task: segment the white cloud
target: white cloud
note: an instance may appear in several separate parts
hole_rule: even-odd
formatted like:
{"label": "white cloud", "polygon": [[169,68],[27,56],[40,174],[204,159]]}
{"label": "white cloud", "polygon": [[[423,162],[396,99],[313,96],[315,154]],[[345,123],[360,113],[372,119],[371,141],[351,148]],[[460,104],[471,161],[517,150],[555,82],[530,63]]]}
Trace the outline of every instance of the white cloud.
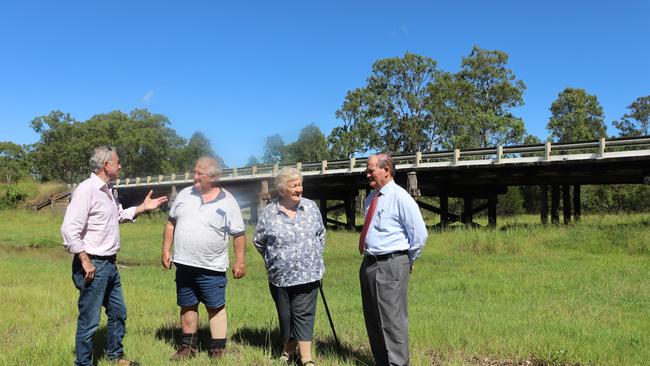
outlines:
{"label": "white cloud", "polygon": [[401,36],[405,36],[409,34],[410,27],[402,25],[399,28],[390,32],[390,35],[394,37]]}
{"label": "white cloud", "polygon": [[150,103],[153,99],[155,95],[155,94],[154,90],[149,90],[142,98],[142,102],[145,103]]}

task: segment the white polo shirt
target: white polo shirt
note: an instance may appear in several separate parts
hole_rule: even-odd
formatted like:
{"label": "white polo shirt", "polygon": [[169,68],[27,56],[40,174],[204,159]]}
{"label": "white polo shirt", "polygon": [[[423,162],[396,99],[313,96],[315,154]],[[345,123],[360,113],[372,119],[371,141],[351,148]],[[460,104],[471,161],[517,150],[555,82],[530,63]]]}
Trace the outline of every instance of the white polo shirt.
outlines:
{"label": "white polo shirt", "polygon": [[173,262],[185,265],[223,272],[229,267],[228,249],[229,237],[241,235],[245,230],[240,208],[234,196],[223,188],[214,200],[204,203],[200,192],[192,186],[184,189],[178,194],[169,212],[169,218],[175,221],[173,252]]}

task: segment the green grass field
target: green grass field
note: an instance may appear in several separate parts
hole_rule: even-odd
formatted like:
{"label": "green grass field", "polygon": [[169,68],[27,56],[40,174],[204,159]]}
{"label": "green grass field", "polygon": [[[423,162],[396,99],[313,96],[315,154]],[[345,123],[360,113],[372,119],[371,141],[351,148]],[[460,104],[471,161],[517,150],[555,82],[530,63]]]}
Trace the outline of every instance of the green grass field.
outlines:
{"label": "green grass field", "polygon": [[[410,339],[413,365],[576,365],[647,365],[650,358],[650,214],[585,216],[579,225],[542,228],[537,217],[523,216],[501,220],[497,230],[453,230],[432,234],[410,280]],[[15,211],[0,212],[0,296],[4,308],[0,320],[0,365],[70,365],[73,361],[77,293],[70,279],[70,256],[62,250],[59,232],[61,216]],[[143,217],[135,223],[122,226],[121,272],[129,315],[125,345],[127,355],[146,365],[167,365],[179,334],[173,271],[164,271],[159,262],[163,217]],[[329,231],[326,244],[324,289],[343,350],[337,353],[329,325],[320,297],[315,332],[315,356],[319,365],[372,365],[363,322],[358,281],[357,233]],[[247,254],[247,276],[240,280],[229,278],[227,307],[229,316],[229,352],[220,365],[279,365],[276,316],[261,258],[250,245]],[[99,349],[105,342],[104,315],[96,339],[98,365],[109,365]],[[182,364],[206,365],[211,363],[204,352],[197,358]],[[206,314],[201,308],[202,336],[207,338]]]}

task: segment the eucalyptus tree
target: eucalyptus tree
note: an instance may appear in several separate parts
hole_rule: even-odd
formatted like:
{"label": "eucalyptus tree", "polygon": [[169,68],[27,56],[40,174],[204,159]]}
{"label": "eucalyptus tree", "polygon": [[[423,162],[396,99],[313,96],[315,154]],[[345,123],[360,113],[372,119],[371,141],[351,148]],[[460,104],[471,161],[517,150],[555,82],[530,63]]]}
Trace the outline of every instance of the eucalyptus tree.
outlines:
{"label": "eucalyptus tree", "polygon": [[88,155],[91,145],[84,133],[82,123],[76,120],[69,114],[56,110],[47,115],[36,117],[30,122],[30,126],[40,135],[40,140],[34,144],[30,156],[30,160],[34,166],[35,172],[39,178],[46,181],[53,180],[59,180],[70,182],[77,180],[87,175]]}
{"label": "eucalyptus tree", "polygon": [[550,133],[550,139],[557,142],[592,140],[602,137],[606,137],[606,126],[604,122],[604,117],[603,110],[598,101],[596,96],[588,94],[584,89],[567,87],[559,94],[557,99],[552,104],[550,108],[552,115],[547,125],[547,129]]}
{"label": "eucalyptus tree", "polygon": [[294,142],[286,146],[285,153],[282,159],[282,163],[307,162],[315,162],[317,161],[328,160],[329,156],[328,145],[327,139],[321,131],[315,124],[311,123],[302,129],[297,140]]}
{"label": "eucalyptus tree", "polygon": [[372,73],[368,78],[365,86],[348,93],[341,108],[336,112],[337,118],[344,120],[344,125],[332,131],[329,141],[332,150],[342,151],[339,157],[350,156],[355,153],[376,149],[394,153],[399,153],[430,150],[432,146],[432,139],[435,129],[430,111],[426,109],[429,99],[429,84],[435,81],[438,74],[435,60],[428,57],[407,53],[402,57],[387,58],[376,61],[372,67]]}
{"label": "eucalyptus tree", "polygon": [[470,54],[462,59],[461,68],[456,74],[446,73],[441,74],[436,83],[430,85],[431,100],[428,106],[436,125],[437,139],[434,143],[442,149],[461,148],[473,148],[520,143],[525,135],[524,123],[522,119],[513,115],[510,109],[523,105],[523,94],[526,88],[524,82],[517,79],[514,73],[507,66],[509,57],[506,52],[495,50],[486,50],[474,46]]}
{"label": "eucalyptus tree", "polygon": [[284,142],[282,138],[279,134],[275,134],[270,136],[265,139],[264,152],[262,158],[262,162],[266,164],[275,164],[280,162],[285,154],[286,147]]}
{"label": "eucalyptus tree", "polygon": [[359,153],[363,154],[375,146],[379,146],[380,137],[379,130],[375,129],[368,112],[368,105],[364,103],[364,89],[355,89],[348,92],[343,105],[340,109],[336,111],[336,118],[342,121],[343,124],[334,128],[328,137],[329,148],[330,156],[335,159],[348,159]]}
{"label": "eucalyptus tree", "polygon": [[622,137],[637,136],[641,136],[650,134],[650,95],[647,96],[639,97],[633,103],[627,107],[630,111],[621,117],[621,119],[613,122],[614,126],[620,131],[619,135]]}
{"label": "eucalyptus tree", "polygon": [[8,141],[2,141],[0,144],[0,183],[13,183],[22,177],[29,175],[29,166],[27,157],[28,147],[24,146]]}

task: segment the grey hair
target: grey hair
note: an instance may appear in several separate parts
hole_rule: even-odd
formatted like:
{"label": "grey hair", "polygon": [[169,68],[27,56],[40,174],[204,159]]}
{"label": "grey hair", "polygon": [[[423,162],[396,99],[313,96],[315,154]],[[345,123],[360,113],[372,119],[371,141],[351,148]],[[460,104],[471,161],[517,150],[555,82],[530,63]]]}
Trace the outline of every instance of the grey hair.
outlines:
{"label": "grey hair", "polygon": [[389,169],[390,176],[393,177],[395,176],[395,167],[394,162],[392,158],[389,154],[383,153],[379,153],[374,155],[377,159],[377,166],[382,169],[388,167]]}
{"label": "grey hair", "polygon": [[278,190],[286,188],[287,183],[293,180],[298,180],[302,181],[302,176],[299,170],[293,167],[283,167],[278,173],[275,179],[275,185]]}
{"label": "grey hair", "polygon": [[221,170],[219,163],[216,159],[210,156],[200,156],[196,161],[194,166],[196,167],[198,164],[207,165],[206,174],[211,177],[212,177],[212,181],[213,185],[217,184],[220,178]]}
{"label": "grey hair", "polygon": [[109,146],[103,145],[94,148],[94,151],[89,160],[90,169],[93,173],[97,173],[102,170],[105,162],[112,160],[113,156],[116,152],[116,149]]}

